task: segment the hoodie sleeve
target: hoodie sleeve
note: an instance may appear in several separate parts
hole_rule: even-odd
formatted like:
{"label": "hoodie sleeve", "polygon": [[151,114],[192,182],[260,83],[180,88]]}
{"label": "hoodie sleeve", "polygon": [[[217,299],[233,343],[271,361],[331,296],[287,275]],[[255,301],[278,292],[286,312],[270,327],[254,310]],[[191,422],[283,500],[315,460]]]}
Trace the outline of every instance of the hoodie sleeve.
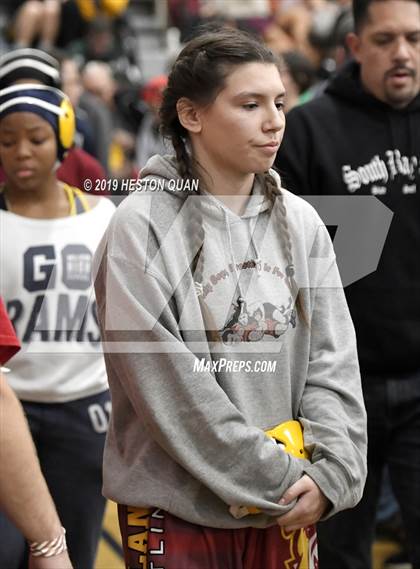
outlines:
{"label": "hoodie sleeve", "polygon": [[[301,477],[306,461],[291,457],[270,441],[260,429],[247,423],[244,417],[230,400],[211,373],[195,370],[194,363],[197,359],[184,342],[177,323],[178,307],[172,289],[165,275],[146,270],[147,221],[144,217],[131,215],[123,216],[119,210],[109,226],[107,242],[101,259],[96,259],[100,264],[95,286],[106,362],[111,386],[116,372],[141,425],[168,455],[228,505],[256,507],[269,516],[278,516],[291,509],[277,504],[283,493]],[[130,348],[116,353],[115,342]]]}
{"label": "hoodie sleeve", "polygon": [[[329,254],[329,263],[323,275],[314,277],[318,282],[312,291],[314,297],[311,321],[311,336],[310,357],[307,380],[301,402],[300,419],[304,427],[305,445],[311,453],[312,464],[303,469],[318,485],[333,505],[326,517],[330,517],[339,511],[355,506],[361,498],[367,473],[366,458],[367,442],[366,419],[357,354],[355,333],[341,283],[334,255]],[[332,245],[326,230],[318,231],[318,239],[310,256],[325,258],[325,253],[328,249],[332,253]]]}

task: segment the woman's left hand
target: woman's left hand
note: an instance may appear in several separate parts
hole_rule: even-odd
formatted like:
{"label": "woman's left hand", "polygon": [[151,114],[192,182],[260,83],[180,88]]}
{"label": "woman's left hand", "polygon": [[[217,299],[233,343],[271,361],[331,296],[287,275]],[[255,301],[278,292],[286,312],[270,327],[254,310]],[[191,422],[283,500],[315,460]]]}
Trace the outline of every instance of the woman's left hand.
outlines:
{"label": "woman's left hand", "polygon": [[287,531],[303,528],[316,523],[322,516],[325,512],[330,504],[329,500],[325,496],[314,481],[308,475],[303,475],[300,479],[289,488],[284,494],[279,503],[284,506],[297,499],[295,506],[287,513],[277,518],[277,522],[280,526],[284,526]]}

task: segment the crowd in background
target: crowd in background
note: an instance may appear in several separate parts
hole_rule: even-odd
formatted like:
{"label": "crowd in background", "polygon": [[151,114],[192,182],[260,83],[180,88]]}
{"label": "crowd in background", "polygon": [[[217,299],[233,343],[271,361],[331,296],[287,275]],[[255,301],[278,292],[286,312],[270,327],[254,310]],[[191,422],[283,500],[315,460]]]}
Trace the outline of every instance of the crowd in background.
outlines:
{"label": "crowd in background", "polygon": [[[54,84],[68,95],[76,111],[76,147],[84,153],[75,156],[71,171],[81,168],[77,180],[71,177],[65,181],[81,186],[79,180],[90,179],[94,190],[105,195],[116,191],[116,185],[105,182],[117,180],[118,193],[123,194],[128,190],[124,180],[136,178],[151,155],[171,151],[159,132],[159,106],[167,81],[165,72],[146,77],[136,56],[135,32],[130,16],[138,10],[141,15],[142,1],[116,0],[21,0],[2,4],[3,22],[0,46],[6,59],[13,48],[38,48],[58,61],[60,78]],[[282,76],[287,92],[285,112],[321,94],[331,75],[346,62],[349,56],[345,41],[346,34],[353,29],[350,0],[167,0],[167,33],[162,34],[163,48],[168,54],[167,68],[185,41],[196,33],[200,25],[212,22],[246,30],[261,37],[272,50],[281,55],[283,66]],[[384,502],[385,521],[381,518],[377,528],[391,538],[403,539],[398,510],[388,497]],[[0,88],[2,88],[2,73],[7,63],[0,67]]]}
{"label": "crowd in background", "polygon": [[[135,35],[131,21],[132,14],[141,13],[142,6],[151,2],[139,0],[130,4],[127,0],[104,0],[98,3],[87,0],[27,0],[3,5],[3,15],[6,19],[3,25],[2,50],[7,53],[11,48],[36,47],[56,57],[61,65],[62,88],[69,96],[77,111],[78,133],[76,143],[99,162],[94,179],[110,177],[118,180],[136,177],[148,158],[155,153],[168,150],[159,133],[159,119],[156,111],[166,82],[165,69],[155,76],[145,77],[136,56]],[[192,36],[200,25],[212,22],[238,27],[259,35],[276,52],[282,55],[284,64],[283,77],[287,91],[286,111],[321,92],[328,77],[347,57],[344,39],[352,25],[350,0],[254,0],[225,2],[220,0],[167,0],[167,33],[162,29],[162,49],[167,51],[169,65],[185,40]]]}

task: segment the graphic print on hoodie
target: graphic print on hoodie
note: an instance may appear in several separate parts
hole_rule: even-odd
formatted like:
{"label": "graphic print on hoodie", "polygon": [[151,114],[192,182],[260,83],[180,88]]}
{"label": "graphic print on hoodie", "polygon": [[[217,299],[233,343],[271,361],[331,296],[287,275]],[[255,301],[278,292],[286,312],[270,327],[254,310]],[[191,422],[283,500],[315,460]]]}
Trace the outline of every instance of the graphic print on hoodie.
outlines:
{"label": "graphic print on hoodie", "polygon": [[[242,215],[235,214],[220,200],[208,193],[197,199],[202,199],[203,222],[206,236],[203,250],[204,264],[202,290],[204,299],[209,306],[212,312],[217,312],[216,323],[221,339],[225,345],[233,345],[239,342],[253,342],[275,340],[285,333],[290,324],[296,327],[296,312],[285,274],[286,260],[275,253],[277,248],[272,247],[268,248],[266,238],[269,228],[267,224],[275,225],[275,218],[271,219],[269,202],[263,197],[261,188],[256,181],[250,200]],[[263,212],[268,214],[264,224],[258,216]],[[223,305],[225,313],[219,312],[219,305]],[[229,303],[223,302],[230,299]]]}
{"label": "graphic print on hoodie", "polygon": [[237,300],[232,306],[231,312],[223,328],[220,332],[222,340],[225,344],[229,344],[241,341],[250,342],[256,342],[262,340],[265,335],[271,336],[276,339],[286,332],[289,324],[296,328],[296,312],[293,306],[293,300],[291,296],[289,298],[288,306],[283,305],[278,307],[271,303],[267,302],[256,302],[248,304],[242,296],[238,296]]}

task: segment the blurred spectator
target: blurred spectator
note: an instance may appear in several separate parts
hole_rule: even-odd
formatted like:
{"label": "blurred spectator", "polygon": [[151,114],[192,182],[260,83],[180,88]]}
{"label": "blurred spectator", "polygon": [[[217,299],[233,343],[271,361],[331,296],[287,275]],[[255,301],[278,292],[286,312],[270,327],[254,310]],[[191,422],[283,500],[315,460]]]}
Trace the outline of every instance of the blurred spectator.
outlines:
{"label": "blurred spectator", "polygon": [[98,104],[102,103],[104,111],[105,110],[112,125],[112,130],[110,148],[108,159],[108,169],[111,176],[117,178],[137,177],[137,171],[134,164],[135,144],[135,136],[128,121],[126,116],[117,105],[118,97],[118,87],[112,73],[110,65],[104,62],[91,61],[87,63],[82,72],[83,84],[86,90],[97,98]]}
{"label": "blurred spectator", "polygon": [[180,32],[180,39],[183,44],[189,36],[193,33],[193,31],[202,21],[200,14],[200,0],[168,0],[168,8],[170,25],[178,28]]}
{"label": "blurred spectator", "polygon": [[71,54],[77,56],[83,64],[91,60],[110,62],[119,58],[122,54],[122,49],[116,38],[111,20],[105,16],[99,16],[90,22],[87,29],[87,33],[82,37],[70,43],[68,49]]}
{"label": "blurred spectator", "polygon": [[[335,18],[329,21],[328,26],[325,25],[322,27],[315,21],[310,31],[310,41],[318,48],[320,56],[320,64],[317,70],[313,67],[316,74],[312,79],[311,84],[307,88],[300,92],[298,104],[304,103],[322,94],[328,85],[330,79],[337,70],[350,59],[350,53],[346,41],[347,34],[353,31],[353,17],[351,11],[351,6],[341,6],[335,14]],[[289,56],[286,54],[282,54],[286,60]],[[299,69],[301,67],[296,61],[295,63]]]}
{"label": "blurred spectator", "polygon": [[114,19],[122,15],[128,6],[129,0],[65,0],[61,9],[60,28],[56,43],[58,47],[66,47],[73,41],[85,37],[88,32],[89,24],[98,17],[103,16]]}
{"label": "blurred spectator", "polygon": [[115,79],[111,67],[108,63],[95,61],[91,61],[87,63],[82,72],[83,87],[91,94],[95,96],[105,107],[112,118],[113,129],[121,129],[134,133],[136,129],[132,127],[130,119],[120,105],[122,99],[121,95],[124,91],[124,87],[120,86]]}
{"label": "blurred spectator", "polygon": [[109,148],[112,135],[112,119],[107,109],[102,105],[98,103],[97,99],[84,89],[79,67],[76,61],[68,57],[63,57],[61,63],[61,71],[63,83],[63,89],[68,95],[70,99],[80,112],[85,112],[94,135],[94,149],[92,153],[98,160],[105,171],[108,171],[108,164]]}
{"label": "blurred spectator", "polygon": [[298,105],[301,101],[300,97],[312,86],[316,79],[316,71],[312,64],[304,55],[297,51],[288,51],[282,54],[284,65],[281,75],[286,90],[285,109],[285,113],[289,112],[294,106]]}
{"label": "blurred spectator", "polygon": [[127,8],[129,0],[27,0],[20,5],[15,14],[10,31],[11,36],[15,44],[20,47],[31,46],[36,42],[44,49],[50,49],[55,46],[60,47],[66,47],[72,41],[85,36],[88,30],[89,23],[99,16],[105,16],[113,19],[120,16]]}
{"label": "blurred spectator", "polygon": [[40,48],[48,50],[54,46],[60,25],[61,0],[25,0],[19,7],[15,13],[13,21],[11,26],[10,33],[16,47],[31,47],[36,40]]}
{"label": "blurred spectator", "polygon": [[337,16],[332,33],[332,45],[333,55],[337,69],[343,65],[347,61],[351,58],[351,53],[346,40],[348,34],[354,31],[354,19],[352,14],[351,5],[344,5]]}
{"label": "blurred spectator", "polygon": [[114,103],[114,98],[117,88],[112,72],[111,68],[107,63],[95,61],[89,61],[82,71],[82,79],[84,88],[89,92],[94,95],[108,108],[110,113],[113,109]]}
{"label": "blurred spectator", "polygon": [[235,22],[238,27],[260,33],[264,30],[271,18],[271,6],[269,0],[231,0],[227,2],[224,0],[208,0],[202,2],[201,14],[206,16],[207,18],[217,16],[221,17],[228,21]]}
{"label": "blurred spectator", "polygon": [[76,128],[75,145],[89,153],[93,158],[98,158],[98,154],[96,146],[96,138],[90,118],[87,112],[81,108],[79,104],[83,89],[80,73],[76,62],[68,57],[61,60],[61,76],[62,90],[68,95],[76,114]]}
{"label": "blurred spectator", "polygon": [[160,75],[150,80],[144,87],[142,91],[142,99],[145,104],[145,111],[138,131],[136,143],[136,163],[138,168],[141,169],[150,157],[156,154],[164,155],[169,153],[169,149],[160,132],[160,125],[159,110],[161,105],[163,92],[167,85],[167,75]]}
{"label": "blurred spectator", "polygon": [[309,35],[309,40],[314,47],[318,49],[321,58],[319,75],[321,79],[327,78],[349,59],[350,52],[347,46],[346,39],[348,33],[353,32],[354,26],[351,5],[342,5],[334,4],[334,9],[330,9],[327,17],[321,17],[326,15],[326,12],[318,12],[318,17],[314,17]]}
{"label": "blurred spectator", "polygon": [[0,57],[0,90],[15,82],[29,79],[34,81],[38,81],[46,85],[54,87],[60,87],[60,73],[59,64],[57,60],[46,52],[37,49],[25,48],[12,50]]}
{"label": "blurred spectator", "polygon": [[[309,32],[312,24],[313,14],[314,10],[323,10],[327,4],[327,0],[301,0],[300,2],[286,3],[278,3],[275,18],[275,23],[281,31],[281,44],[277,46],[274,45],[273,40],[270,41],[270,47],[277,48],[277,51],[284,51],[284,46],[287,36],[292,44],[286,47],[287,50],[297,50],[303,53],[312,61],[315,66],[319,65],[319,56],[309,43]],[[286,38],[282,37],[286,33]],[[271,39],[270,36],[267,40]]]}
{"label": "blurred spectator", "polygon": [[289,51],[293,51],[297,49],[296,44],[294,40],[283,28],[278,22],[274,21],[266,27],[264,31],[263,38],[265,43],[269,48],[278,53],[283,53]]}
{"label": "blurred spectator", "polygon": [[350,52],[346,40],[347,34],[353,31],[354,24],[350,6],[343,6],[340,9],[332,26],[324,36],[318,35],[315,29],[312,36],[313,41],[317,42],[322,56],[320,66],[317,73],[318,79],[307,91],[301,94],[300,99],[301,104],[307,102],[316,97],[322,95],[337,71],[351,58]]}
{"label": "blurred spectator", "polygon": [[61,74],[59,61],[51,55],[41,50],[29,48],[22,48],[14,50],[0,57],[0,89],[4,88],[13,83],[30,81],[40,82],[46,85],[61,88],[67,92],[76,111],[76,145],[96,157],[94,137],[92,129],[87,116],[79,106],[79,100],[82,89],[80,75],[75,64],[73,67],[69,60],[63,62],[61,66]]}
{"label": "blurred spectator", "polygon": [[[0,88],[2,89],[17,83],[40,83],[54,87],[61,87],[61,78],[59,70],[59,62],[52,56],[40,50],[28,48],[20,48],[12,51],[0,57]],[[58,179],[83,190],[85,179],[91,180],[93,188],[98,184],[97,180],[103,180],[106,176],[105,172],[100,163],[81,148],[73,147],[62,162],[57,171]],[[4,173],[0,167],[0,181],[4,181]],[[77,97],[77,90],[73,85],[73,96]],[[99,194],[108,192],[102,190]]]}
{"label": "blurred spectator", "polygon": [[297,50],[306,56],[318,70],[321,65],[324,55],[324,44],[329,38],[338,16],[342,9],[342,5],[349,4],[348,0],[343,0],[339,2],[331,2],[327,0],[303,0],[291,2],[276,2],[275,7],[275,13],[274,24],[266,29],[264,33],[264,39],[269,46],[279,52]]}

